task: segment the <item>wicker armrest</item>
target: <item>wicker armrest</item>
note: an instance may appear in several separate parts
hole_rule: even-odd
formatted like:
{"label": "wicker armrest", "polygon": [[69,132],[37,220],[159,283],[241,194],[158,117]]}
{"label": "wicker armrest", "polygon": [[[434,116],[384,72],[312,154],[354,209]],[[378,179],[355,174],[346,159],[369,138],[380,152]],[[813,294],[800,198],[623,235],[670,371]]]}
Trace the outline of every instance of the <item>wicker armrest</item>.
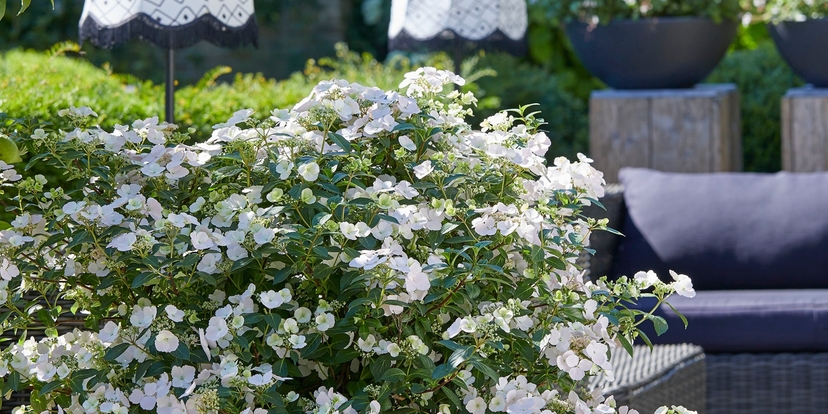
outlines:
{"label": "wicker armrest", "polygon": [[[613,257],[622,238],[615,234],[603,231],[597,231],[590,236],[590,247],[596,251],[595,255],[586,254],[581,263],[587,270],[587,277],[596,279],[609,274],[612,267]],[[620,231],[623,225],[625,210],[623,194],[624,188],[621,184],[611,184],[606,187],[605,196],[599,200],[606,209],[594,205],[586,208],[584,212],[586,216],[596,218],[609,218],[609,227]]]}
{"label": "wicker armrest", "polygon": [[612,363],[615,373],[615,381],[608,381],[602,374],[591,379],[589,385],[590,389],[601,389],[605,395],[614,395],[618,405],[628,405],[642,413],[651,413],[663,405],[682,405],[691,410],[697,410],[699,414],[704,414],[706,405],[706,372],[705,355],[701,347],[689,344],[675,344],[671,345],[657,345],[651,350],[644,346],[636,346],[633,358],[619,347],[613,351]]}

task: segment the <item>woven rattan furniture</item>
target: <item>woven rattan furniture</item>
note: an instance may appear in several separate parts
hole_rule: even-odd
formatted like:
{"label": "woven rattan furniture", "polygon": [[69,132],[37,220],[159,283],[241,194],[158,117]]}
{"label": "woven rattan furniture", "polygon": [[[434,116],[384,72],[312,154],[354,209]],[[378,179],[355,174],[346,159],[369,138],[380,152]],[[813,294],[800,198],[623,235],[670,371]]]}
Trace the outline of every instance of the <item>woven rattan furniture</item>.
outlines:
{"label": "woven rattan furniture", "polygon": [[707,355],[708,387],[707,393],[709,414],[737,414],[741,413],[774,414],[828,413],[828,353],[800,353],[754,354],[744,353],[742,354],[715,354]]}
{"label": "woven rattan furniture", "polygon": [[[81,314],[64,313],[58,319],[56,328],[60,336],[78,329],[84,330],[85,320],[85,316]],[[18,406],[31,404],[31,394],[29,390],[24,390],[13,392],[6,398],[2,395],[2,407],[0,407],[0,414],[9,414]],[[2,347],[6,348],[17,342],[24,333],[23,331],[10,329],[4,332],[0,336]],[[31,326],[25,333],[27,338],[33,337],[37,339],[45,338],[46,327],[42,325]],[[61,306],[65,310],[71,308],[73,303],[66,300],[59,300],[56,304]],[[23,299],[30,300],[39,299],[35,296],[27,296]]]}
{"label": "woven rattan furniture", "polygon": [[654,346],[652,350],[645,346],[635,346],[633,358],[622,349],[617,349],[612,360],[616,381],[608,382],[602,375],[595,378],[590,382],[590,389],[602,389],[604,394],[614,396],[618,406],[626,405],[637,410],[642,414],[651,413],[657,408],[664,405],[682,405],[701,414],[705,414],[706,396],[706,364],[704,352],[700,347],[688,344]]}
{"label": "woven rattan furniture", "polygon": [[[812,414],[828,412],[828,352],[727,353],[707,353],[705,360],[707,388],[706,393],[706,414]],[[597,251],[595,256],[582,258],[581,262],[587,267],[587,274],[592,278],[610,274],[613,261],[613,256],[622,238],[606,232],[597,232],[591,238],[591,247]],[[622,186],[616,184],[608,186],[606,196],[599,201],[607,208],[590,207],[587,216],[609,218],[611,227],[620,229],[624,219],[625,211]],[[691,321],[688,330],[694,329]],[[682,329],[671,325],[671,329]]]}

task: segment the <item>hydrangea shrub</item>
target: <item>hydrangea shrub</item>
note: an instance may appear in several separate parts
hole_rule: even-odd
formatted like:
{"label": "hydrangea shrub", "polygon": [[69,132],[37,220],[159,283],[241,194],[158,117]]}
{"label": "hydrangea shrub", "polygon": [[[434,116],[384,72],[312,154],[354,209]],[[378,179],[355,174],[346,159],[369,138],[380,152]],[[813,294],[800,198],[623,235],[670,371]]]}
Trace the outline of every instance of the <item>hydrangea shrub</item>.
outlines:
{"label": "hydrangea shrub", "polygon": [[[604,180],[583,155],[575,163],[561,157],[547,167],[544,156],[549,144],[538,119],[525,108],[492,116],[476,131],[464,121],[476,99],[450,88],[464,80],[449,72],[426,68],[408,74],[395,92],[338,80],[322,82],[292,110],[275,110],[265,119],[255,119],[249,110],[239,111],[205,142],[193,143],[174,126],[148,118],[108,131],[87,124],[96,115],[89,107],[63,110],[67,125],[38,128],[19,143],[33,155],[23,169],[0,162],[1,203],[16,216],[0,233],[0,318],[4,331],[16,330],[21,341],[7,344],[0,354],[2,392],[32,389],[32,404],[19,412],[207,414],[230,413],[615,413],[615,400],[584,390],[584,378],[601,373],[612,378],[611,350],[631,347],[643,322],[652,321],[659,332],[667,328],[663,319],[623,305],[644,295],[694,294],[689,277],[675,274],[669,285],[648,271],[615,281],[587,281],[575,260],[588,248],[590,234],[607,224],[582,216],[582,209],[603,195]],[[43,162],[58,166],[76,188],[53,188],[42,176],[23,177],[29,166]],[[85,329],[65,328],[72,316],[84,320]],[[27,329],[43,326],[45,337],[27,337]],[[635,412],[619,406],[620,414]]]}

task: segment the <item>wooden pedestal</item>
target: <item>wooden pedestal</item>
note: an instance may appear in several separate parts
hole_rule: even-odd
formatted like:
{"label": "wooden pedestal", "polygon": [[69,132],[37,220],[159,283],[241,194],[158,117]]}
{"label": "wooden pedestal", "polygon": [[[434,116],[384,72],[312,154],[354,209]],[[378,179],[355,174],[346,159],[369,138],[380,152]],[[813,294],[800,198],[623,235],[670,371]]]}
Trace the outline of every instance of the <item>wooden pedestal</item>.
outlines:
{"label": "wooden pedestal", "polygon": [[804,87],[789,90],[782,100],[782,166],[784,170],[798,172],[808,172],[828,170],[828,89],[819,89]]}
{"label": "wooden pedestal", "polygon": [[701,85],[693,89],[631,91],[605,90],[593,92],[590,101],[590,155],[596,168],[604,172],[607,183],[617,182],[617,172],[622,167],[643,167],[672,172],[703,172],[742,171],[741,123],[738,91],[733,84]]}

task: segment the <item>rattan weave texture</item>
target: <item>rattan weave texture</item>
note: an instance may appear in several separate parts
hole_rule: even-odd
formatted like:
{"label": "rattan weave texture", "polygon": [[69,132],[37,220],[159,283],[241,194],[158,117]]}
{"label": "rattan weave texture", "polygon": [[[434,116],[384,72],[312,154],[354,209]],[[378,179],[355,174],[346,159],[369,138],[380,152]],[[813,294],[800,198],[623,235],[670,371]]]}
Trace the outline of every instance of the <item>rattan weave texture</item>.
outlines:
{"label": "rattan weave texture", "polygon": [[708,414],[823,414],[828,412],[828,353],[809,353],[745,354],[715,354],[707,355],[708,385]]}
{"label": "rattan weave texture", "polygon": [[664,405],[682,405],[701,414],[705,414],[706,381],[705,356],[701,347],[689,344],[655,346],[652,350],[645,346],[635,346],[633,358],[622,349],[617,349],[612,358],[615,376],[615,382],[608,382],[601,374],[590,382],[590,389],[602,388],[605,395],[614,395],[619,406],[626,405],[637,410],[641,413],[651,413],[657,408]]}
{"label": "rattan weave texture", "polygon": [[[61,335],[71,332],[75,329],[84,329],[85,320],[85,316],[81,314],[64,313],[57,320],[57,326],[58,334]],[[0,414],[10,414],[14,408],[23,405],[30,405],[30,390],[23,390],[25,391],[12,392],[8,399],[3,399],[0,409]],[[0,346],[4,349],[16,343],[24,333],[23,331],[7,330],[0,335],[2,339]],[[26,338],[32,338],[40,339],[45,337],[45,331],[46,327],[42,325],[35,325],[25,332]],[[56,304],[66,309],[71,308],[73,302],[64,300],[59,300]],[[29,300],[38,299],[32,296],[27,296],[23,299]]]}

